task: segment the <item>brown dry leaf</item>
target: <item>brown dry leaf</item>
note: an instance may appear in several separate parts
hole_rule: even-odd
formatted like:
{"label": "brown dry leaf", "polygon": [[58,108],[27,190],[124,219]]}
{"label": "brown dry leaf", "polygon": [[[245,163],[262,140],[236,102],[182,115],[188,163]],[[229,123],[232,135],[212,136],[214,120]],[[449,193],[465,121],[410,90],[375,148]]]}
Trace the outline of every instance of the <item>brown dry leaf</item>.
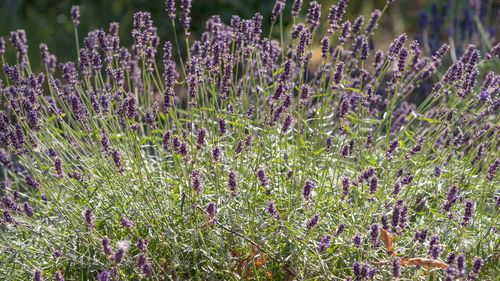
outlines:
{"label": "brown dry leaf", "polygon": [[445,269],[449,266],[447,264],[439,260],[434,259],[420,258],[409,258],[408,261],[408,265],[424,266],[436,268],[441,268]]}
{"label": "brown dry leaf", "polygon": [[396,252],[394,251],[393,244],[394,239],[393,237],[387,230],[383,229],[382,228],[381,234],[381,238],[384,244],[389,255],[392,256],[396,255]]}
{"label": "brown dry leaf", "polygon": [[[401,258],[400,262],[400,266],[406,267],[407,266],[423,266],[433,268],[441,268],[445,269],[449,266],[448,265],[442,261],[434,259],[420,258],[410,258],[409,256],[405,256]],[[391,265],[391,261],[382,261],[378,262],[374,262],[371,264],[378,265],[384,265],[389,266]]]}
{"label": "brown dry leaf", "polygon": [[[256,268],[259,269],[267,263],[269,258],[267,254],[262,254],[258,248],[254,247],[252,254],[244,258],[238,253],[231,248],[230,249],[232,256],[237,260],[235,265],[237,273],[241,276],[250,263],[254,263]],[[252,268],[246,272],[244,279],[252,279]],[[266,272],[266,276],[268,275]]]}
{"label": "brown dry leaf", "polygon": [[257,268],[259,268],[266,264],[269,258],[266,254],[262,254],[264,255],[259,255],[259,256],[255,258],[255,263]]}

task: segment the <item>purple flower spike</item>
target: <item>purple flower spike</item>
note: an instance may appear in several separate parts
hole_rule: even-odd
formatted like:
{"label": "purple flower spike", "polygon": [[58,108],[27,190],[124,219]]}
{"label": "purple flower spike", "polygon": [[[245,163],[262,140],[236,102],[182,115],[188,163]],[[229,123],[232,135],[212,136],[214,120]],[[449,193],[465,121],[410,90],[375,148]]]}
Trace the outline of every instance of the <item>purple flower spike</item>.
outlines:
{"label": "purple flower spike", "polygon": [[317,213],[316,215],[313,215],[308,221],[306,225],[306,227],[309,231],[310,230],[315,227],[318,223],[320,219],[320,217]]}
{"label": "purple flower spike", "polygon": [[77,5],[73,5],[71,9],[71,18],[74,25],[77,26],[80,24],[79,17],[80,19],[80,7]]}
{"label": "purple flower spike", "polygon": [[97,280],[100,281],[110,281],[111,279],[111,272],[109,271],[103,271],[97,275]]}
{"label": "purple flower spike", "polygon": [[36,281],[43,281],[42,274],[40,270],[38,269],[37,268],[34,272],[34,275],[33,280]]}
{"label": "purple flower spike", "polygon": [[294,2],[292,8],[292,15],[293,17],[297,17],[299,14],[302,7],[303,0],[294,0]]}
{"label": "purple flower spike", "polygon": [[87,224],[90,228],[94,228],[95,226],[93,222],[93,214],[90,208],[87,208],[84,212],[84,217]]}
{"label": "purple flower spike", "polygon": [[166,6],[166,11],[168,15],[171,20],[174,20],[176,16],[175,11],[176,13],[175,4],[175,0],[166,0],[165,4]]}
{"label": "purple flower spike", "polygon": [[320,246],[317,248],[318,252],[323,252],[330,247],[330,244],[332,236],[330,235],[325,235],[320,241]]}
{"label": "purple flower spike", "polygon": [[191,176],[191,184],[196,193],[199,194],[201,191],[203,187],[203,184],[201,178],[201,173],[200,171],[196,169],[197,170],[193,170]]}
{"label": "purple flower spike", "polygon": [[307,180],[303,188],[303,196],[306,201],[309,201],[313,190],[316,186],[316,184],[310,180]]}

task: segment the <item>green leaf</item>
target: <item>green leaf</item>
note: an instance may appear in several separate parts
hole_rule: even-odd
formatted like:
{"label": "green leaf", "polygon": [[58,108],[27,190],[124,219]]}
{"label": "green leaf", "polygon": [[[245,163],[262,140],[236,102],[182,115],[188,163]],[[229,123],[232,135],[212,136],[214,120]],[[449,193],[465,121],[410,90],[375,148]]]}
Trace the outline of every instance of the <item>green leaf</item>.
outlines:
{"label": "green leaf", "polygon": [[313,154],[317,155],[324,151],[325,149],[326,148],[322,148],[318,150]]}
{"label": "green leaf", "polygon": [[416,119],[421,120],[429,122],[434,124],[438,124],[442,122],[441,121],[434,119],[422,117],[420,117]]}
{"label": "green leaf", "polygon": [[343,89],[354,91],[362,95],[363,96],[365,96],[365,94],[359,90],[357,89],[351,88],[347,87],[349,88],[345,88]]}
{"label": "green leaf", "polygon": [[141,139],[139,143],[141,145],[143,145],[145,142],[150,141],[153,139],[150,137],[144,137],[142,138]]}
{"label": "green leaf", "polygon": [[274,73],[273,72],[273,76],[275,76],[282,73],[284,71],[283,68],[281,68],[278,70]]}

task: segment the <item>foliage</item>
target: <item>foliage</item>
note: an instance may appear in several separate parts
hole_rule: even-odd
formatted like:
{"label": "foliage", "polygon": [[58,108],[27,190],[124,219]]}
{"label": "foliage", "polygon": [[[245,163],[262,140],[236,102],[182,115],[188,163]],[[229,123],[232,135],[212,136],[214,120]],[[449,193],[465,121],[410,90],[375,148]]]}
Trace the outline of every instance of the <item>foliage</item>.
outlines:
{"label": "foliage", "polygon": [[[343,279],[491,279],[499,270],[499,149],[500,76],[495,72],[499,63],[500,43],[482,54],[473,44],[447,68],[441,66],[450,48],[446,43],[428,57],[417,41],[410,42],[405,33],[397,37],[386,51],[370,49],[381,16],[397,2],[391,1],[369,18],[353,20],[350,26],[344,18],[347,1],[342,0],[326,9],[315,1],[301,8],[296,1],[284,11],[278,0],[268,18],[256,13],[250,20],[233,17],[227,25],[217,15],[210,18],[199,41],[189,36],[191,1],[183,0],[176,9],[166,0],[167,16],[173,27],[183,29],[186,36],[162,44],[148,12],[134,14],[131,49],[120,46],[119,24],[90,32],[83,41],[77,40],[78,62],[56,63],[46,44],[40,45],[43,73],[32,72],[25,31],[12,31],[10,40],[17,62],[5,61],[4,49],[0,43],[4,77],[0,84],[4,110],[0,111],[0,159],[6,181],[1,185],[0,274],[4,279],[109,280],[186,280],[295,279],[318,280]],[[421,104],[410,104],[408,99],[424,82],[436,79],[431,92]],[[81,10],[75,5],[70,14],[77,38]],[[284,32],[281,17],[290,17],[291,10],[292,33]],[[172,55],[182,46],[189,50],[176,61]],[[276,22],[263,33],[262,20]],[[320,22],[320,11],[329,13],[327,22]],[[274,41],[273,30],[280,30]]]}

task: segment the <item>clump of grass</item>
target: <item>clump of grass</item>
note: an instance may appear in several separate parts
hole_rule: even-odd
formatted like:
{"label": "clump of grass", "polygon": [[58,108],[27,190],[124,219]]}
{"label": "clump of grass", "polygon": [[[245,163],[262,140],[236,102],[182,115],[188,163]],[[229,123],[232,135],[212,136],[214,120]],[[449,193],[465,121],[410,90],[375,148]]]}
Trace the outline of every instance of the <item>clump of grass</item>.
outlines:
{"label": "clump of grass", "polygon": [[[0,84],[3,106],[0,117],[1,162],[3,166],[0,274],[8,279],[104,280],[147,279],[159,280],[320,279],[344,279],[493,278],[498,271],[499,165],[499,96],[500,76],[493,70],[499,66],[500,44],[482,55],[473,44],[446,70],[449,46],[445,43],[434,54],[425,54],[416,41],[410,42],[405,34],[398,36],[387,50],[378,50],[372,45],[379,19],[393,1],[367,19],[359,17],[352,24],[343,17],[348,1],[341,0],[330,8],[325,24],[320,19],[321,5],[315,1],[303,9],[301,0],[293,2],[292,15],[295,24],[290,32],[282,30],[279,42],[263,34],[261,23],[266,19],[277,25],[283,16],[284,1],[277,2],[271,19],[234,17],[227,25],[216,15],[208,20],[200,41],[189,37],[191,1],[183,0],[177,10],[174,1],[166,1],[168,15],[176,25],[177,13],[186,35],[185,40],[158,37],[148,12],[134,14],[132,48],[120,47],[117,24],[113,22],[107,32],[102,29],[89,32],[83,41],[78,40],[79,8],[73,6],[72,15],[78,47],[78,61],[57,63],[46,44],[39,45],[46,72],[32,73],[28,57],[26,36],[22,29],[11,33],[10,40],[17,53],[17,63],[4,62],[5,41],[0,38],[4,77]],[[420,105],[407,103],[407,98],[425,81],[435,81],[432,91]],[[188,51],[186,57],[173,57],[184,40]],[[315,45],[320,44],[320,60],[312,54]],[[321,38],[320,28],[329,32]]]}

